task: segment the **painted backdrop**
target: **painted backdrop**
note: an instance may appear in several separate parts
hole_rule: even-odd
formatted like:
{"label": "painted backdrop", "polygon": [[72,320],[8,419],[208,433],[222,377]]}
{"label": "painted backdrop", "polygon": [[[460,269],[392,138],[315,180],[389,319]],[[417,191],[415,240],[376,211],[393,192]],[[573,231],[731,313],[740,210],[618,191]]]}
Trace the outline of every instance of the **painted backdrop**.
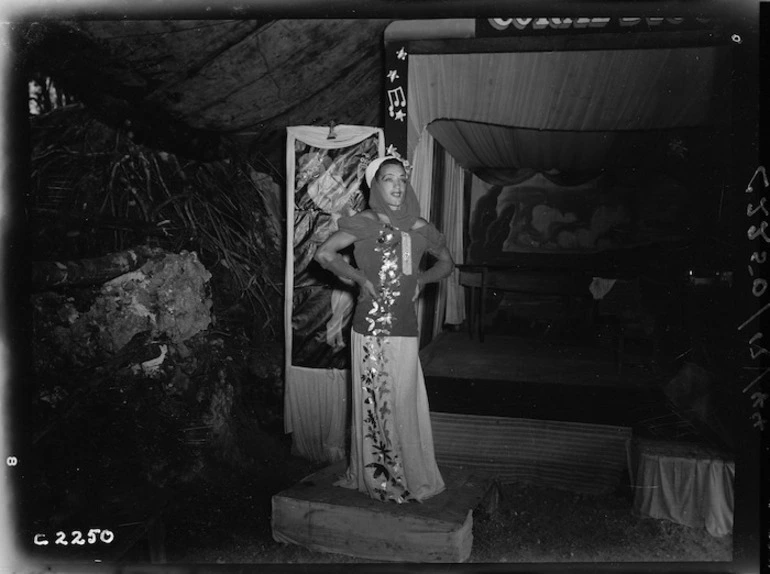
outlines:
{"label": "painted backdrop", "polygon": [[293,452],[311,460],[331,462],[344,458],[348,411],[350,351],[349,338],[356,293],[353,288],[322,268],[314,259],[317,248],[337,229],[339,217],[351,215],[363,209],[366,203],[360,188],[368,161],[384,154],[384,138],[380,128],[341,125],[334,128],[309,126],[291,127],[287,131],[287,234],[285,309],[285,431],[292,434]]}

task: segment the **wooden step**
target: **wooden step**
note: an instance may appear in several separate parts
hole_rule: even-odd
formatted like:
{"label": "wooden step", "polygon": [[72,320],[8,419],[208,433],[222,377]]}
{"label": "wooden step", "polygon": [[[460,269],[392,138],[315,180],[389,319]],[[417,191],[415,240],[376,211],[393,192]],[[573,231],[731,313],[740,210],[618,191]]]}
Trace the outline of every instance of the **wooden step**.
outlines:
{"label": "wooden step", "polygon": [[440,470],[446,485],[445,491],[421,503],[396,504],[377,501],[357,491],[332,485],[345,470],[345,463],[337,463],[307,477],[292,487],[274,496],[272,500],[272,528],[274,540],[295,544],[314,550],[379,561],[428,562],[463,562],[469,558],[472,546],[473,511],[491,513],[494,509],[496,489],[490,475],[475,469],[442,466]]}

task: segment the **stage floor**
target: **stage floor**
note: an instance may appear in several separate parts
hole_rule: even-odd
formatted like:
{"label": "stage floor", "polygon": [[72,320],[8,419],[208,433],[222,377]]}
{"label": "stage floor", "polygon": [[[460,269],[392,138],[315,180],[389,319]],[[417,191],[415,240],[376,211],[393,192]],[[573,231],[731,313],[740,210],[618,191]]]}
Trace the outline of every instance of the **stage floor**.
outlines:
{"label": "stage floor", "polygon": [[656,385],[656,377],[649,364],[645,364],[629,354],[619,375],[613,349],[596,346],[569,344],[530,337],[488,334],[483,343],[476,338],[471,339],[466,331],[444,331],[420,352],[423,369],[426,376],[459,379],[487,380],[632,388],[648,388]]}
{"label": "stage floor", "polygon": [[435,412],[630,427],[636,436],[669,440],[712,441],[717,440],[709,429],[677,412],[663,392],[664,374],[655,373],[648,362],[632,356],[619,375],[611,349],[559,343],[531,338],[489,334],[483,343],[469,337],[467,331],[447,332],[442,333],[420,352],[431,411]]}

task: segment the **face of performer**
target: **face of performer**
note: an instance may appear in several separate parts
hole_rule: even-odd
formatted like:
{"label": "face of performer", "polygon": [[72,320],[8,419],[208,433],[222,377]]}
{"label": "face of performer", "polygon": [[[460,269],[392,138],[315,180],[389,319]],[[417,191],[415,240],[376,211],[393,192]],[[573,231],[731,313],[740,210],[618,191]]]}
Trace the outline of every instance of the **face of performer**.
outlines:
{"label": "face of performer", "polygon": [[379,169],[376,176],[380,192],[384,201],[391,209],[395,210],[399,208],[403,203],[406,191],[407,179],[406,173],[402,165],[394,162],[395,163],[384,163]]}

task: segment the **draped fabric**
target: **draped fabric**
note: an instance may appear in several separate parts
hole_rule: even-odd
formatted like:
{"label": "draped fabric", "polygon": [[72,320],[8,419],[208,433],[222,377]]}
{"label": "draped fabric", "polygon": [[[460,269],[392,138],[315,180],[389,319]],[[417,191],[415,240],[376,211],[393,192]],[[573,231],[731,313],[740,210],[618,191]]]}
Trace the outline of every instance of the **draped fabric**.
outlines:
{"label": "draped fabric", "polygon": [[316,461],[334,461],[343,458],[345,453],[347,403],[350,360],[349,331],[355,296],[351,289],[314,263],[313,256],[318,246],[336,230],[339,217],[352,215],[366,206],[359,188],[366,161],[384,154],[384,136],[381,128],[341,125],[334,128],[336,138],[329,139],[330,129],[326,127],[300,126],[287,128],[287,238],[284,321],[285,329],[285,386],[284,421],[285,432],[291,433],[294,453]]}
{"label": "draped fabric", "polygon": [[464,121],[440,119],[430,123],[428,129],[435,139],[468,170],[478,173],[484,170],[525,168],[545,172],[556,169],[563,173],[588,173],[587,180],[602,169],[633,166],[638,168],[643,166],[656,167],[666,162],[671,153],[671,143],[707,137],[708,128],[680,128],[665,130],[627,131],[559,131],[537,130]]}
{"label": "draped fabric", "polygon": [[[727,54],[723,47],[669,49],[412,55],[409,60],[407,133],[408,156],[414,158],[415,168],[412,178],[424,211],[430,204],[430,165],[426,154],[434,137],[466,169],[506,168],[508,182],[496,181],[499,185],[523,180],[536,171],[545,172],[549,170],[588,172],[587,181],[619,150],[617,130],[646,130],[705,125],[715,104],[717,62]],[[460,309],[453,282],[441,287],[436,318],[457,319],[453,310]],[[453,188],[450,175],[444,194],[446,208],[461,206],[462,189]],[[448,238],[454,226],[461,235],[463,227],[455,221],[443,227]],[[625,157],[635,157],[633,147]],[[459,257],[462,247],[452,256]],[[529,171],[517,174],[522,167]]]}
{"label": "draped fabric", "polygon": [[411,182],[421,208],[420,214],[425,220],[430,220],[430,209],[432,197],[434,149],[434,139],[428,131],[424,131],[421,135],[417,147],[416,152],[413,156],[413,165],[410,177]]}
{"label": "draped fabric", "polygon": [[[541,52],[495,53],[415,54],[409,56],[407,103],[407,154],[421,168],[413,175],[427,180],[431,164],[426,159],[426,144],[434,138],[460,166],[496,185],[512,185],[539,173],[561,185],[575,185],[594,179],[607,165],[638,165],[639,158],[647,155],[654,164],[668,153],[684,149],[682,142],[670,140],[670,130],[698,129],[729,121],[727,114],[713,114],[715,110],[726,109],[727,90],[718,89],[728,79],[720,76],[730,52],[726,47],[711,47]],[[440,288],[434,333],[440,320],[457,319],[452,310],[459,309],[459,298],[454,298],[454,282]],[[453,219],[452,207],[461,207],[462,187],[455,198],[450,176],[443,191],[447,219]],[[430,205],[430,185],[416,185],[423,209]],[[446,221],[443,230],[448,237],[457,222]],[[459,259],[462,248],[452,255]]]}
{"label": "draped fabric", "polygon": [[408,121],[408,137],[410,156],[424,127],[436,119],[453,119],[539,130],[605,131],[659,129],[707,125],[712,122],[710,113],[721,104],[719,84],[727,79],[717,76],[718,65],[728,53],[725,47],[693,47],[685,48],[602,51],[580,51],[411,55],[409,60]]}
{"label": "draped fabric", "polygon": [[475,176],[487,183],[493,186],[512,186],[523,182],[531,178],[538,172],[530,168],[480,168],[473,171]]}
{"label": "draped fabric", "polygon": [[665,519],[695,528],[705,528],[714,537],[726,536],[732,532],[734,517],[734,496],[735,462],[705,448],[679,443],[647,443],[638,449],[634,509],[642,515],[660,519]]}
{"label": "draped fabric", "polygon": [[598,168],[604,166],[604,159],[613,149],[616,139],[615,132],[564,132],[535,130],[455,120],[436,120],[429,125],[429,131],[451,155],[459,159],[465,169],[484,168],[511,168],[515,167],[532,168],[543,171],[555,168],[563,169]]}
{"label": "draped fabric", "polygon": [[350,371],[338,369],[314,369],[302,367],[290,366],[286,372],[285,403],[285,432],[292,434],[292,452],[315,461],[336,461],[344,459],[346,454],[347,426],[349,407]]}
{"label": "draped fabric", "polygon": [[[413,166],[410,178],[420,205],[420,213],[423,218],[430,221],[430,209],[432,196],[433,174],[433,163],[434,139],[426,129],[420,137],[412,162]],[[420,297],[417,303],[418,328],[422,331],[422,323],[426,305],[424,298]]]}
{"label": "draped fabric", "polygon": [[580,186],[598,178],[603,174],[603,170],[591,171],[572,171],[563,173],[554,171],[550,172],[542,172],[529,168],[512,169],[494,168],[480,168],[473,170],[474,175],[488,184],[495,186],[515,186],[528,180],[537,174],[541,175],[547,180],[560,186],[568,187],[571,186]]}
{"label": "draped fabric", "polygon": [[[443,188],[444,200],[444,206],[442,218],[442,229],[446,238],[448,248],[456,264],[463,264],[464,177],[466,173],[450,154],[445,152],[444,167],[444,184]],[[433,337],[440,333],[444,323],[454,325],[461,325],[465,318],[465,301],[464,290],[459,282],[459,269],[455,268],[452,274],[439,284],[438,302],[433,329]]]}
{"label": "draped fabric", "polygon": [[[443,194],[444,212],[441,216],[441,228],[446,238],[449,251],[456,263],[460,264],[463,260],[463,170],[452,157],[445,153],[445,165]],[[414,157],[411,180],[421,207],[421,216],[430,221],[430,208],[432,199],[434,148],[435,139],[427,129],[422,132]],[[461,324],[465,316],[465,305],[464,292],[459,283],[459,271],[455,270],[451,276],[439,284],[437,301],[435,305],[434,323],[431,327],[434,336],[440,331],[443,323],[454,324]],[[425,304],[421,297],[418,301],[418,323],[421,329]]]}

